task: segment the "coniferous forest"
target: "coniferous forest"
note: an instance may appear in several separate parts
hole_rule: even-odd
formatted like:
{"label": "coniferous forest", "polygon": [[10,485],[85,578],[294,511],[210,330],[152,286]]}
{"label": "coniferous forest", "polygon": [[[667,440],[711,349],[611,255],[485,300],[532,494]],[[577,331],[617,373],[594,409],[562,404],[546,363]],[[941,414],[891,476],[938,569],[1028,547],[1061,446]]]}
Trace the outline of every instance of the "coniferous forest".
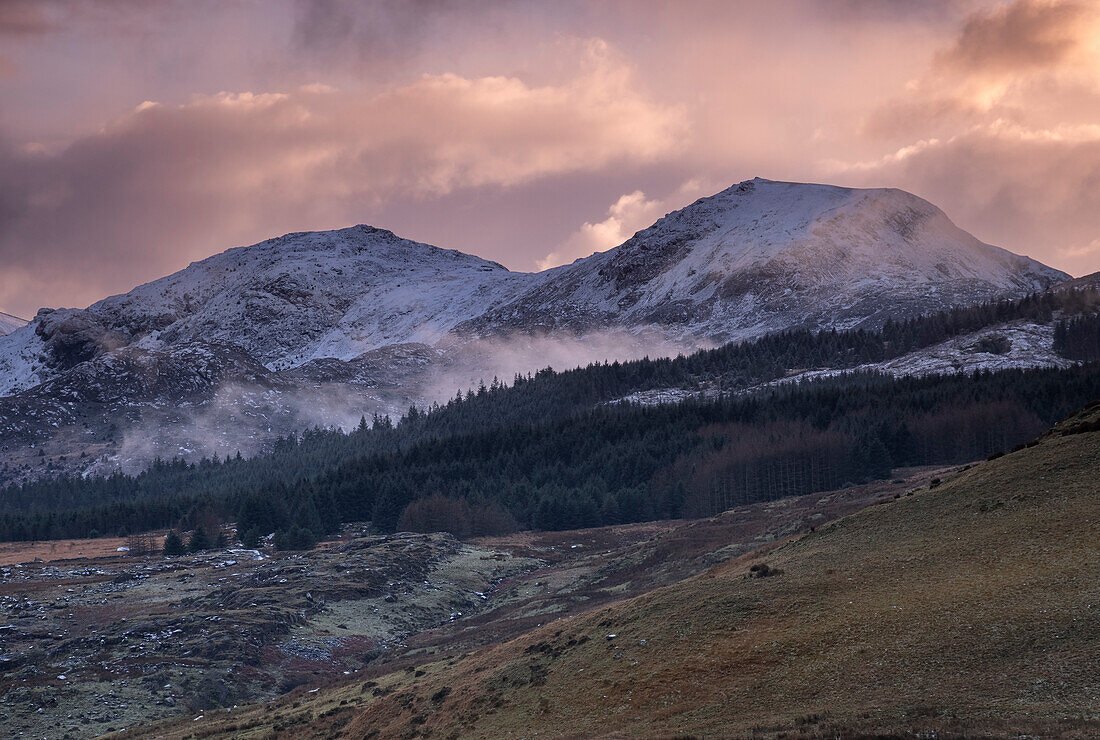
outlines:
{"label": "coniferous forest", "polygon": [[[564,372],[547,370],[478,388],[427,410],[412,408],[397,424],[378,416],[351,432],[318,429],[280,440],[268,454],[255,458],[157,461],[141,475],[44,480],[0,490],[0,539],[25,540],[96,536],[168,527],[193,528],[198,521],[237,521],[238,533],[307,532],[318,538],[336,530],[342,522],[370,520],[378,530],[433,527],[440,520],[468,535],[518,528],[559,529],[713,514],[735,505],[824,490],[889,476],[896,467],[967,462],[1028,442],[1056,421],[1100,395],[1100,366],[908,378],[859,371],[748,392],[744,390],[807,368],[849,368],[886,359],[963,334],[1016,319],[1055,321],[1055,350],[1085,363],[1096,360],[1097,291],[1077,290],[979,305],[885,326],[881,331],[792,331],[675,358],[598,364]],[[694,388],[700,394],[679,404],[648,407],[609,401],[652,388]]]}

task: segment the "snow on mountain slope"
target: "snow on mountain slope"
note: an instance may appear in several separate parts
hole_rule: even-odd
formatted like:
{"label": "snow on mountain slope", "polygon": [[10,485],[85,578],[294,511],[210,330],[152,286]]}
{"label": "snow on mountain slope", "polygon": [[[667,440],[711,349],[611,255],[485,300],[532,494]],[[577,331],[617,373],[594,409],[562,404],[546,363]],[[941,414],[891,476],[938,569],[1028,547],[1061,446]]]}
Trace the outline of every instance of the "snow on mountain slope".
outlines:
{"label": "snow on mountain slope", "polygon": [[52,375],[47,363],[47,358],[40,338],[35,335],[35,325],[33,322],[0,337],[0,398],[8,396],[33,387]]}
{"label": "snow on mountain slope", "polygon": [[758,179],[739,184],[667,216],[618,247],[555,270],[518,299],[458,328],[477,335],[536,329],[584,332],[608,326],[661,326],[673,334],[727,341],[794,326],[870,327],[897,318],[1005,295],[1021,295],[1065,280],[1067,275],[1029,259],[983,243],[955,226],[937,207],[908,193],[892,189],[859,190],[825,185],[776,182]]}
{"label": "snow on mountain slope", "polygon": [[181,341],[213,340],[235,342],[273,369],[295,366],[316,358],[353,359],[366,351],[393,344],[414,342],[434,344],[457,323],[511,297],[533,280],[531,275],[509,272],[503,266],[474,256],[402,239],[387,231],[362,225],[336,231],[292,234],[251,246],[233,249],[193,265],[180,272],[91,306],[89,312],[112,317],[146,347],[171,345]]}
{"label": "snow on mountain slope", "polygon": [[[517,273],[481,258],[399,238],[388,231],[363,225],[330,232],[296,233],[223,252],[156,281],[81,309],[42,309],[31,323],[0,337],[0,434],[17,442],[6,455],[17,455],[18,477],[34,476],[47,459],[71,461],[91,449],[103,464],[139,468],[145,459],[185,449],[197,454],[216,437],[219,451],[259,450],[267,439],[309,426],[356,422],[361,414],[391,413],[447,397],[472,384],[552,365],[561,369],[600,360],[661,356],[789,328],[871,326],[956,305],[1032,292],[1066,280],[1065,274],[979,241],[956,227],[937,207],[899,190],[864,190],[759,180],[744,182],[664,217],[617,248],[539,274]],[[1024,361],[1009,355],[996,362]]]}
{"label": "snow on mountain slope", "polygon": [[499,264],[458,252],[402,239],[385,230],[360,226],[334,231],[291,234],[251,246],[232,249],[192,265],[172,275],[103,300],[84,310],[41,311],[32,327],[0,339],[0,395],[23,391],[99,354],[125,345],[154,351],[195,342],[218,342],[237,345],[270,369],[291,368],[319,358],[352,359],[376,348],[405,343],[435,344],[455,326],[511,298],[540,278],[536,275],[510,272]]}
{"label": "snow on mountain slope", "polygon": [[27,324],[27,321],[18,317],[0,311],[0,336],[8,334],[18,328]]}
{"label": "snow on mountain slope", "polygon": [[[881,362],[864,364],[845,369],[824,368],[795,372],[781,379],[742,389],[745,394],[769,387],[838,376],[845,373],[864,372],[880,372],[898,377],[961,374],[969,374],[979,371],[993,372],[1014,369],[1069,368],[1076,364],[1053,350],[1054,325],[1021,320],[990,327],[954,338]],[[712,388],[673,388],[650,389],[630,394],[609,403],[627,402],[647,406],[678,403],[691,398],[718,398],[722,392]]]}
{"label": "snow on mountain slope", "polygon": [[28,389],[100,354],[126,345],[154,351],[195,342],[235,344],[271,370],[291,369],[322,358],[350,361],[368,351],[399,344],[435,345],[441,340],[567,331],[574,335],[605,331],[645,332],[681,341],[720,342],[792,327],[877,325],[887,320],[999,296],[1021,295],[1069,277],[1034,261],[985,244],[957,228],[937,207],[899,190],[862,190],[756,179],[739,184],[667,216],[615,249],[539,274],[516,273],[477,257],[402,239],[388,231],[365,226],[326,232],[296,233],[218,254],[169,276],[81,309],[42,310],[31,325],[0,339],[0,395]]}

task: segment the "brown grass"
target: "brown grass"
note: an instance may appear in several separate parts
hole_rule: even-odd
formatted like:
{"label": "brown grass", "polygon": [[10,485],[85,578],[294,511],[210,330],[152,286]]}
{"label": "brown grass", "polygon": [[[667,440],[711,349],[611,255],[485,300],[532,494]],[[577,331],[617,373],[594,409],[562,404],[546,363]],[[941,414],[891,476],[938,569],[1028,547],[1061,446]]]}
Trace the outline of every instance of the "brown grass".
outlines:
{"label": "brown grass", "polygon": [[[127,538],[111,537],[102,538],[58,540],[31,542],[16,542],[0,543],[0,565],[9,565],[34,562],[36,558],[46,562],[64,560],[115,557],[127,557],[128,553],[118,552],[117,548],[127,546]],[[164,534],[151,535],[155,545],[158,549],[163,546]]]}
{"label": "brown grass", "polygon": [[[243,710],[231,730],[221,717],[157,727],[154,736],[325,737],[606,737],[896,737],[1100,737],[1100,488],[1100,432],[1047,438],[1039,445],[978,465],[932,489],[888,500],[803,535],[792,535],[712,568],[707,573],[598,610],[555,621],[501,645],[379,679],[380,688],[355,683]],[[774,577],[752,578],[751,567],[760,563],[783,571]],[[350,712],[350,698],[365,695]]]}
{"label": "brown grass", "polygon": [[[384,698],[363,711],[346,727],[349,736],[397,736],[420,716],[419,732],[474,737],[512,737],[538,728],[541,737],[664,735],[685,732],[725,736],[937,732],[962,736],[1018,732],[1086,738],[1100,732],[1100,621],[1094,611],[1100,603],[1100,501],[1095,480],[1100,468],[1100,436],[1093,434],[1054,440],[974,468],[935,489],[870,508],[796,540],[719,565],[706,575],[590,614],[546,627]],[[750,565],[762,561],[785,571],[775,578],[748,578]],[[453,689],[443,706],[431,707],[428,698],[445,685]]]}

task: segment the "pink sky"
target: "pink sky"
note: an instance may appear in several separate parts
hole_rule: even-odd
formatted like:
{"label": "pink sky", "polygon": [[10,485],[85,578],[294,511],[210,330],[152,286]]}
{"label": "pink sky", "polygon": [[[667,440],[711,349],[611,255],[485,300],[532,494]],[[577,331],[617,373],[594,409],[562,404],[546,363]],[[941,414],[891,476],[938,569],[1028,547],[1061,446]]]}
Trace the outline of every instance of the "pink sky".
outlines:
{"label": "pink sky", "polygon": [[0,0],[0,310],[29,317],[41,306],[82,306],[228,248],[288,232],[369,223],[411,238],[477,254],[523,271],[553,266],[615,245],[668,211],[752,176],[905,189],[929,199],[975,236],[1078,275],[1100,270],[1100,11],[1096,2],[843,0],[629,2],[389,0],[350,2]]}

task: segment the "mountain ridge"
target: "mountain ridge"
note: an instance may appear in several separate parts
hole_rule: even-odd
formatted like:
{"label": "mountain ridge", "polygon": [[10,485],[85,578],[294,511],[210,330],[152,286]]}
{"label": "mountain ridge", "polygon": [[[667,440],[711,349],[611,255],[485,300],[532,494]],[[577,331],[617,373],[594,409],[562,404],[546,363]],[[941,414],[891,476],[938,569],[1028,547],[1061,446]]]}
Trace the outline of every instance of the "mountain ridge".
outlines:
{"label": "mountain ridge", "polygon": [[0,312],[0,336],[3,336],[29,323],[26,319],[1,311]]}
{"label": "mountain ridge", "polygon": [[902,190],[841,188],[837,186],[780,182],[757,178],[733,186],[669,214],[615,248],[567,265],[519,301],[491,311],[468,326],[474,333],[536,323],[543,317],[562,317],[549,328],[583,330],[625,318],[629,324],[659,323],[722,342],[794,326],[851,328],[943,308],[957,302],[976,302],[1003,293],[1016,294],[1044,288],[1069,276],[1035,261],[984,243],[956,227],[939,208]]}
{"label": "mountain ridge", "polygon": [[[26,440],[71,439],[52,455],[80,454],[89,443],[106,461],[116,460],[120,438],[136,440],[143,450],[149,437],[171,437],[172,419],[193,418],[197,410],[243,431],[225,445],[252,451],[260,441],[310,426],[344,425],[375,413],[391,414],[451,397],[456,390],[546,367],[573,367],[597,361],[674,355],[790,329],[871,328],[948,308],[1034,293],[1069,278],[1064,273],[982,242],[955,226],[939,208],[905,192],[757,180],[746,181],[672,212],[613,249],[538,273],[513,272],[495,262],[399,237],[390,231],[363,225],[325,232],[296,232],[213,255],[172,274],[80,309],[41,309],[31,323],[0,339],[0,426]],[[1026,366],[1035,366],[1042,354],[1029,351]],[[159,448],[172,457],[175,443]],[[180,455],[195,450],[181,442]]]}
{"label": "mountain ridge", "polygon": [[902,191],[781,182],[759,179],[742,182],[667,215],[613,249],[538,273],[514,272],[495,262],[399,237],[390,231],[363,225],[325,232],[296,232],[208,257],[172,274],[80,309],[41,309],[29,329],[0,342],[0,370],[9,376],[1,395],[22,391],[77,363],[123,345],[159,350],[181,342],[212,341],[236,344],[274,371],[329,358],[347,361],[384,346],[563,331],[578,335],[607,330],[650,331],[682,341],[719,343],[792,327],[857,327],[1000,296],[1015,297],[1070,278],[1031,259],[985,244],[955,226],[938,207]]}

